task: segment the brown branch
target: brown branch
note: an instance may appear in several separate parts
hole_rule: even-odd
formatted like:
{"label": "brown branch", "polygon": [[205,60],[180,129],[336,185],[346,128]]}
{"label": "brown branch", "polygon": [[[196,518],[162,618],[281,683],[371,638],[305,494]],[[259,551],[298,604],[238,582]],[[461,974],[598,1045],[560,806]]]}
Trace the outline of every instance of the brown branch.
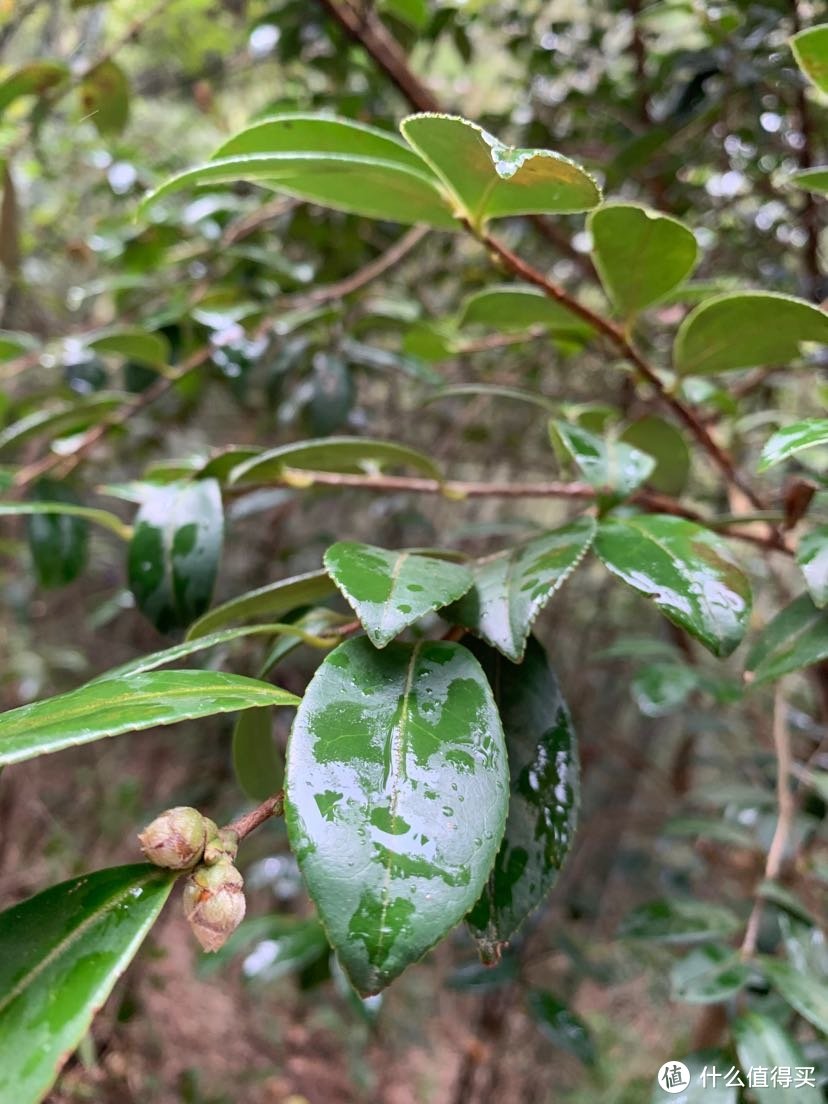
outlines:
{"label": "brown branch", "polygon": [[257,807],[233,822],[225,826],[225,830],[233,832],[240,841],[271,818],[282,816],[284,812],[284,793],[281,789],[278,793],[268,798]]}

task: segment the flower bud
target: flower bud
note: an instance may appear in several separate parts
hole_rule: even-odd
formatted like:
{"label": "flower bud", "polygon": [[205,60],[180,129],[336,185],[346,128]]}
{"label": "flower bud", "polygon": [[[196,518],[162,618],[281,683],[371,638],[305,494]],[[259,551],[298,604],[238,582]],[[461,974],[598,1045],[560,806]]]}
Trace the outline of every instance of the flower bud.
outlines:
{"label": "flower bud", "polygon": [[205,819],[196,809],[189,807],[175,807],[163,813],[149,824],[138,837],[142,850],[149,861],[161,867],[176,870],[184,870],[196,864],[202,857],[207,839]]}
{"label": "flower bud", "polygon": [[208,837],[204,852],[203,861],[205,865],[211,866],[222,861],[234,862],[237,854],[239,841],[238,834],[231,828],[217,829],[211,836],[208,832]]}
{"label": "flower bud", "polygon": [[243,879],[239,871],[227,860],[221,860],[210,866],[201,865],[189,875],[185,884],[183,902],[185,915],[197,939],[205,951],[212,952],[218,950],[241,922],[245,914],[246,906],[243,890]]}

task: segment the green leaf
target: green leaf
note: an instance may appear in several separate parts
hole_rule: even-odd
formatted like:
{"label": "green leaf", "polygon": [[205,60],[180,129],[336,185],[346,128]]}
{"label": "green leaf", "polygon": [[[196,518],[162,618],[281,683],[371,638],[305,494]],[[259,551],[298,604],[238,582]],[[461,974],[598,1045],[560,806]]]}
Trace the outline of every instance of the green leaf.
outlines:
{"label": "green leaf", "polygon": [[820,166],[814,168],[802,170],[794,173],[788,178],[789,182],[805,190],[819,194],[828,195],[828,166]]}
{"label": "green leaf", "polygon": [[828,605],[828,525],[821,525],[802,535],[799,541],[797,551],[797,562],[802,570],[809,591],[815,605],[821,609]]}
{"label": "green leaf", "polygon": [[532,989],[527,993],[526,1000],[531,1017],[545,1036],[551,1040],[556,1046],[573,1054],[585,1065],[591,1068],[597,1066],[597,1054],[593,1040],[585,1023],[554,995],[544,990]]}
{"label": "green leaf", "polygon": [[675,963],[671,972],[671,996],[673,1000],[696,1004],[717,1003],[728,999],[740,991],[749,979],[750,970],[733,949],[719,944],[704,944],[690,951],[688,955]]}
{"label": "green leaf", "polygon": [[168,364],[171,356],[170,343],[164,335],[136,329],[117,329],[105,333],[85,343],[88,347],[98,353],[119,355],[133,361],[152,366],[163,366]]}
{"label": "green leaf", "polygon": [[468,297],[462,305],[457,323],[461,327],[475,325],[506,332],[520,332],[536,326],[545,326],[551,333],[569,336],[587,337],[592,333],[592,328],[563,305],[543,294],[540,290],[520,285],[503,284],[491,286]]}
{"label": "green leaf", "polygon": [[791,1007],[823,1033],[828,1033],[828,992],[822,978],[800,972],[789,963],[779,959],[760,957],[758,964],[767,979]]}
{"label": "green leaf", "polygon": [[691,900],[675,899],[653,901],[635,908],[625,919],[620,928],[620,934],[625,938],[671,944],[706,942],[712,938],[728,936],[740,928],[739,918],[725,906]]}
{"label": "green leaf", "polygon": [[234,137],[217,150],[210,162],[171,178],[147,197],[141,205],[141,212],[161,197],[195,184],[247,181],[258,182],[274,190],[354,214],[409,224],[422,223],[442,229],[460,229],[436,177],[423,161],[393,135],[352,121],[321,116],[294,114],[265,119]]}
{"label": "green leaf", "polygon": [[79,88],[81,104],[84,116],[89,117],[101,136],[106,137],[119,135],[125,128],[129,119],[130,103],[130,94],[129,83],[121,67],[112,59],[105,59],[96,65],[84,76]]}
{"label": "green leaf", "polygon": [[763,448],[757,470],[761,473],[804,450],[814,447],[828,445],[828,419],[811,418],[791,424],[780,429],[771,436]]}
{"label": "green leaf", "polygon": [[589,214],[587,225],[593,240],[593,259],[604,288],[617,312],[626,320],[660,300],[688,277],[695,266],[698,252],[696,240],[691,230],[678,220],[642,206],[631,204],[611,203]]}
{"label": "green leaf", "polygon": [[576,735],[559,686],[541,644],[531,636],[522,665],[513,664],[483,642],[470,642],[469,649],[478,659],[490,683],[504,729],[510,770],[510,802],[505,834],[483,893],[466,919],[485,962],[497,961],[504,944],[508,943],[529,915],[545,901],[571,848],[576,827],[579,796],[579,767]]}
{"label": "green leaf", "polygon": [[382,0],[381,6],[382,10],[387,12],[418,31],[423,31],[429,22],[430,14],[427,0]]}
{"label": "green leaf", "polygon": [[[746,1074],[751,1070],[763,1069],[769,1071],[786,1066],[795,1080],[796,1069],[806,1066],[805,1058],[800,1048],[779,1024],[767,1016],[754,1012],[745,1012],[733,1022],[732,1032],[741,1069]],[[778,1084],[774,1086],[772,1078],[768,1074],[766,1086],[753,1084],[751,1094],[759,1104],[788,1104],[795,1092],[797,1104],[819,1104],[823,1098],[820,1090],[814,1087],[800,1086],[793,1088],[794,1079],[789,1087]]]}
{"label": "green leaf", "polygon": [[39,95],[57,86],[69,77],[69,68],[62,62],[46,59],[29,62],[21,66],[0,82],[0,113],[14,100],[25,95]]}
{"label": "green leaf", "polygon": [[235,724],[232,741],[232,761],[236,778],[241,788],[250,799],[258,802],[263,801],[275,793],[283,786],[284,765],[273,740],[271,708],[245,710],[239,716]]}
{"label": "green leaf", "polygon": [[641,484],[645,482],[656,466],[656,462],[652,457],[632,446],[608,437],[602,439],[576,424],[554,419],[550,424],[550,431],[574,462],[586,480],[602,494],[603,504],[607,505],[631,495]]}
{"label": "green leaf", "polygon": [[247,446],[228,446],[214,454],[201,466],[195,469],[197,475],[202,478],[214,478],[222,482],[226,480],[232,471],[242,463],[261,454],[263,450],[259,447]]}
{"label": "green leaf", "polygon": [[216,954],[205,956],[199,966],[202,976],[210,976],[240,954],[244,954],[241,969],[244,980],[269,985],[292,973],[298,972],[331,952],[323,929],[317,918],[303,919],[290,916],[268,915],[245,920]]}
{"label": "green leaf", "polygon": [[589,550],[595,536],[595,523],[592,518],[583,517],[522,544],[477,561],[472,565],[475,581],[468,593],[446,611],[445,616],[449,621],[466,627],[510,659],[521,660],[534,621],[548,601],[575,569]]}
{"label": "green leaf", "polygon": [[220,489],[217,480],[205,479],[150,487],[135,518],[135,527],[128,554],[128,570],[130,587],[141,610],[162,633],[186,627],[208,609],[223,544],[223,513]]}
{"label": "green leaf", "polygon": [[327,550],[324,557],[325,567],[361,622],[373,644],[381,649],[407,627],[428,613],[447,605],[467,592],[473,583],[472,573],[465,566],[436,558],[407,551],[392,552],[375,546],[357,542],[338,542]]}
{"label": "green leaf", "polygon": [[37,343],[30,334],[0,329],[0,361],[6,361],[25,353],[30,352],[37,348]]}
{"label": "green leaf", "polygon": [[76,690],[14,709],[0,714],[0,765],[17,762],[115,735],[243,709],[271,705],[296,705],[299,699],[286,691],[255,679],[221,672],[192,670],[151,672],[90,682]]}
{"label": "green leaf", "polygon": [[330,472],[363,472],[391,466],[411,467],[432,478],[442,479],[440,468],[428,457],[418,451],[390,441],[353,437],[332,437],[323,439],[298,442],[266,451],[240,464],[231,472],[230,483],[278,481],[286,471],[319,470]]}
{"label": "green leaf", "polygon": [[746,668],[753,673],[753,683],[762,683],[775,680],[793,671],[813,665],[828,657],[828,610],[817,609],[808,593],[804,593],[780,610],[761,633],[748,654]]}
{"label": "green leaf", "polygon": [[828,93],[828,24],[821,24],[804,30],[793,36],[790,41],[793,54],[800,68],[817,88],[824,93]]}
{"label": "green leaf", "polygon": [[411,115],[402,121],[400,128],[405,138],[444,183],[453,197],[456,214],[465,218],[476,228],[482,227],[489,219],[537,213],[576,213],[591,209],[600,202],[601,194],[596,182],[576,163],[550,150],[509,148],[474,123],[460,117],[437,114]]}
{"label": "green leaf", "polygon": [[[86,567],[88,551],[88,521],[73,511],[69,513],[41,512],[33,509],[27,519],[27,531],[28,543],[37,579],[40,585],[47,588],[55,588],[65,585],[78,577]],[[32,494],[35,499],[61,502],[78,510],[80,506],[74,491],[64,483],[43,478],[33,488]],[[26,505],[39,506],[43,504],[41,500]]]}
{"label": "green leaf", "polygon": [[641,712],[647,716],[654,717],[666,716],[675,712],[682,706],[698,684],[698,676],[694,669],[686,665],[672,662],[659,662],[643,667],[634,677],[631,684],[632,696]]}
{"label": "green leaf", "polygon": [[257,617],[279,617],[299,607],[325,599],[336,592],[335,585],[325,570],[303,574],[275,582],[245,593],[216,607],[201,617],[190,626],[187,635],[188,640],[199,639],[233,622],[248,621]]}
{"label": "green leaf", "polygon": [[448,398],[471,396],[482,396],[520,401],[543,409],[549,412],[557,412],[558,404],[540,394],[510,387],[480,383],[471,384],[460,384],[441,388],[433,394],[425,396],[421,402],[423,406]]}
{"label": "green leaf", "polygon": [[72,501],[58,501],[0,502],[0,516],[51,515],[60,515],[85,519],[111,531],[123,540],[130,540],[132,528],[115,515],[106,510],[80,505],[73,498]]}
{"label": "green leaf", "polygon": [[47,1094],[63,1064],[78,1046],[95,1015],[138,950],[169,895],[175,877],[150,865],[133,865],[98,871],[50,888],[0,914],[0,1103],[5,1104],[37,1104]]}
{"label": "green leaf", "polygon": [[777,293],[752,291],[727,293],[707,300],[690,312],[680,326],[676,336],[673,353],[673,366],[680,375],[705,375],[747,368],[786,363],[799,356],[801,342],[828,342],[828,316],[819,308],[803,300]]}
{"label": "green leaf", "polygon": [[354,985],[364,995],[379,991],[458,923],[479,897],[503,835],[508,799],[508,769],[501,725],[488,683],[475,658],[463,646],[445,641],[428,641],[412,646],[395,643],[378,652],[365,637],[344,642],[324,660],[311,681],[295,720],[288,748],[286,780],[286,819],[290,842],[330,940]]}
{"label": "green leaf", "polygon": [[131,396],[112,392],[97,392],[78,401],[44,409],[36,409],[0,431],[0,449],[20,444],[27,440],[47,433],[54,437],[76,432],[104,419],[106,415],[121,406]]}
{"label": "green leaf", "polygon": [[650,485],[657,490],[669,495],[678,496],[684,491],[689,476],[691,463],[690,451],[683,435],[674,425],[655,415],[648,415],[632,423],[621,434],[621,440],[641,450],[654,458],[656,462],[655,468],[648,478]]}
{"label": "green leaf", "polygon": [[710,530],[684,519],[666,515],[636,515],[623,518],[609,518],[600,522],[594,548],[607,568],[638,592],[652,599],[662,614],[696,638],[716,656],[727,656],[736,648],[744,635],[751,607],[751,596],[748,581],[733,559],[725,542]]}

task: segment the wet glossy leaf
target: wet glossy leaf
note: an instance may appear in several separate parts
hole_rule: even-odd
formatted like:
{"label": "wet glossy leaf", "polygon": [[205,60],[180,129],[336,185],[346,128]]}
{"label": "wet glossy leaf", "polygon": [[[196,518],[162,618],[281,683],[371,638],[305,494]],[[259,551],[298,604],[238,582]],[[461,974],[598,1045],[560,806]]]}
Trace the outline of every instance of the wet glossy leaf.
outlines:
{"label": "wet glossy leaf", "polygon": [[[88,521],[75,513],[48,513],[32,512],[27,518],[28,543],[38,582],[47,588],[63,586],[78,577],[86,566],[88,547]],[[40,480],[32,492],[34,498],[39,501],[29,504],[36,506],[50,501],[63,503],[71,507],[79,507],[80,503],[73,490],[63,483],[51,480]]]}
{"label": "wet glossy leaf", "polygon": [[828,23],[804,29],[790,39],[792,50],[798,65],[818,89],[824,93],[828,93]]}
{"label": "wet glossy leaf", "polygon": [[815,664],[828,657],[828,610],[816,608],[809,594],[805,593],[779,611],[758,637],[747,658],[747,670],[753,673],[753,682],[760,683],[775,680],[790,672]]}
{"label": "wet glossy leaf", "polygon": [[76,690],[14,709],[0,714],[0,766],[120,734],[238,710],[273,705],[297,705],[298,699],[293,695],[270,684],[246,677],[215,671],[175,670],[144,673],[93,681]]}
{"label": "wet glossy leaf", "polygon": [[623,518],[608,518],[600,523],[595,542],[595,550],[608,569],[640,593],[650,598],[667,618],[686,630],[717,656],[728,656],[738,645],[745,631],[751,606],[749,583],[732,557],[726,543],[713,532],[685,519],[664,515],[637,515]]}
{"label": "wet glossy leaf", "polygon": [[19,97],[26,95],[39,95],[55,87],[69,77],[69,69],[63,62],[45,59],[25,63],[7,76],[0,84],[0,112],[4,111],[9,104]]}
{"label": "wet glossy leaf", "polygon": [[821,1033],[828,1033],[828,988],[823,977],[801,972],[788,962],[778,959],[763,957],[758,960],[758,965],[768,980],[793,1009],[817,1028]]}
{"label": "wet glossy leaf", "polygon": [[512,938],[530,913],[542,904],[554,884],[572,845],[577,819],[579,796],[579,766],[576,735],[556,678],[540,643],[531,637],[522,664],[515,665],[483,642],[474,641],[468,646],[480,662],[489,681],[503,726],[509,760],[510,798],[506,831],[483,893],[466,919],[485,962],[497,961],[502,946]]}
{"label": "wet glossy leaf", "polygon": [[185,627],[207,610],[212,593],[223,543],[223,514],[221,494],[217,480],[206,479],[154,487],[148,491],[135,518],[134,533],[128,551],[128,570],[130,587],[141,610],[162,633]]}
{"label": "wet glossy leaf", "polygon": [[232,740],[232,759],[234,772],[240,787],[251,800],[263,801],[278,791],[282,786],[284,774],[284,765],[273,739],[272,711],[268,708],[247,710],[239,714],[235,725]]}
{"label": "wet glossy leaf", "polygon": [[90,119],[101,136],[118,136],[124,129],[128,121],[130,108],[130,94],[129,83],[123,69],[113,60],[108,58],[100,62],[85,74],[79,89],[82,109],[85,117]]}
{"label": "wet glossy leaf", "polygon": [[[693,310],[683,321],[676,336],[673,354],[674,369],[682,375],[704,375],[746,368],[786,363],[799,356],[801,342],[828,342],[828,314],[806,301],[782,294],[760,291],[728,293],[708,299]],[[757,318],[762,318],[762,325],[757,325]]]}
{"label": "wet glossy leaf", "polygon": [[759,1104],[788,1104],[794,1097],[798,1104],[819,1104],[824,1099],[820,1090],[815,1087],[803,1086],[794,1087],[797,1069],[807,1065],[801,1049],[780,1024],[769,1017],[755,1012],[745,1012],[733,1022],[732,1031],[741,1070],[746,1074],[752,1069],[772,1071],[785,1066],[791,1073],[791,1086],[773,1083],[775,1079],[768,1073],[766,1086],[754,1083],[751,1094]]}
{"label": "wet glossy leaf", "polygon": [[636,704],[644,715],[654,717],[665,716],[673,713],[682,706],[698,684],[698,676],[695,670],[689,666],[671,662],[650,664],[637,672],[631,683],[631,691]]}
{"label": "wet glossy leaf", "polygon": [[44,409],[36,409],[0,431],[0,449],[20,444],[29,439],[43,435],[55,437],[80,431],[92,424],[103,420],[105,416],[123,404],[131,396],[113,392],[98,392],[71,402]]}
{"label": "wet glossy leaf", "polygon": [[675,963],[671,972],[671,996],[673,1000],[696,1004],[716,1003],[729,999],[743,988],[751,974],[749,968],[733,949],[719,944],[705,944],[690,951],[688,955]]}
{"label": "wet glossy leaf", "polygon": [[175,881],[169,873],[147,864],[106,869],[56,885],[0,914],[0,1103],[5,1104],[36,1104],[46,1095],[64,1062],[75,1050],[118,979],[136,953],[163,906]]}
{"label": "wet glossy leaf", "polygon": [[331,952],[322,926],[317,919],[303,919],[291,916],[270,915],[246,919],[216,954],[204,957],[200,965],[200,973],[208,977],[237,956],[243,955],[241,966],[242,975],[247,981],[265,984],[275,982],[292,973],[296,973]]}
{"label": "wet glossy leaf", "polygon": [[[0,502],[0,516],[59,515],[84,519],[99,525],[117,535],[123,540],[129,540],[132,529],[115,515],[105,510],[86,506],[79,503],[75,497],[66,501],[50,500],[22,502]],[[48,490],[48,484],[41,484],[44,495]],[[62,486],[60,483],[52,486]]]}
{"label": "wet glossy leaf", "polygon": [[551,1040],[556,1046],[573,1054],[586,1066],[593,1067],[597,1064],[597,1055],[594,1043],[586,1024],[561,1001],[548,991],[533,989],[527,993],[526,1000],[531,1017],[545,1036]]}
{"label": "wet glossy leaf", "polygon": [[378,992],[458,923],[478,898],[503,835],[508,799],[508,769],[501,725],[488,683],[475,658],[461,645],[433,640],[411,646],[395,643],[378,652],[365,637],[345,642],[326,658],[312,680],[296,718],[288,748],[286,782],[286,820],[291,844],[330,940],[355,987],[363,994]]}
{"label": "wet glossy leaf", "polygon": [[325,599],[336,592],[335,585],[325,570],[303,574],[275,582],[245,593],[214,608],[193,623],[188,630],[187,639],[192,640],[203,637],[229,624],[264,617],[280,617],[299,607]]}
{"label": "wet glossy leaf", "polygon": [[813,418],[797,422],[780,429],[769,438],[764,447],[757,468],[758,472],[765,471],[786,459],[804,450],[814,447],[828,445],[828,419]]}
{"label": "wet glossy leaf", "polygon": [[689,448],[681,432],[672,424],[657,416],[650,415],[639,419],[627,427],[621,434],[621,440],[638,448],[655,459],[656,467],[648,478],[649,484],[655,489],[674,496],[682,494],[689,476],[691,460]]}
{"label": "wet glossy leaf", "polygon": [[593,487],[604,493],[603,497],[610,503],[627,497],[647,479],[654,469],[656,462],[652,457],[628,444],[608,437],[604,438],[596,436],[577,424],[554,419],[550,424],[550,431],[574,462],[582,475]]}
{"label": "wet glossy leaf", "polygon": [[475,579],[474,585],[464,597],[447,609],[446,618],[469,629],[510,659],[518,661],[522,658],[527,638],[537,617],[548,601],[576,568],[591,546],[596,531],[593,519],[584,517],[526,542],[471,564]]}
{"label": "wet glossy leaf", "polygon": [[506,332],[520,332],[536,326],[545,326],[553,334],[588,336],[592,333],[591,327],[561,304],[551,299],[538,289],[518,284],[514,285],[493,285],[468,297],[462,305],[458,319],[459,327],[475,325]]}
{"label": "wet glossy leaf", "polygon": [[389,441],[352,437],[331,437],[326,439],[300,442],[269,450],[242,463],[231,472],[230,482],[234,484],[249,482],[262,483],[272,479],[279,480],[287,471],[318,470],[330,472],[363,472],[391,467],[411,467],[432,478],[441,479],[442,474],[438,466],[427,456],[406,446]]}
{"label": "wet glossy leaf", "polygon": [[381,649],[407,627],[428,613],[447,605],[462,596],[473,584],[472,574],[465,566],[440,559],[407,551],[394,552],[359,542],[338,542],[327,550],[324,557],[325,567],[356,614],[374,645]]}
{"label": "wet glossy leaf", "polygon": [[453,198],[455,210],[477,228],[490,219],[530,213],[571,213],[589,210],[600,202],[600,191],[594,180],[576,163],[551,150],[517,149],[507,146],[475,124],[460,117],[437,114],[411,115],[400,124],[403,136],[443,182]]}
{"label": "wet glossy leaf", "polygon": [[802,570],[807,586],[815,605],[823,609],[828,603],[828,525],[821,525],[800,537],[797,552],[797,562]]}
{"label": "wet glossy leaf", "polygon": [[266,119],[235,136],[217,150],[210,162],[169,179],[143,202],[142,210],[159,198],[189,186],[205,183],[259,182],[272,189],[333,208],[368,217],[407,223],[423,223],[443,229],[459,229],[437,178],[425,163],[394,135],[353,121],[322,116],[291,114]]}
{"label": "wet glossy leaf", "polygon": [[107,332],[87,342],[87,346],[98,353],[120,355],[133,362],[139,362],[144,365],[159,366],[168,364],[171,356],[170,343],[164,335],[135,329],[120,329]]}
{"label": "wet glossy leaf", "polygon": [[721,905],[692,900],[674,899],[653,901],[635,908],[620,925],[619,935],[629,939],[638,939],[670,944],[706,942],[713,938],[724,937],[739,929],[740,919],[729,909]]}
{"label": "wet glossy leaf", "polygon": [[686,279],[695,267],[698,249],[693,232],[678,220],[645,207],[632,204],[612,203],[601,207],[590,214],[587,225],[593,240],[593,258],[603,286],[618,313],[627,319],[661,299]]}
{"label": "wet glossy leaf", "polygon": [[805,190],[819,194],[828,195],[828,166],[821,166],[811,169],[804,170],[794,173],[788,178],[791,183]]}

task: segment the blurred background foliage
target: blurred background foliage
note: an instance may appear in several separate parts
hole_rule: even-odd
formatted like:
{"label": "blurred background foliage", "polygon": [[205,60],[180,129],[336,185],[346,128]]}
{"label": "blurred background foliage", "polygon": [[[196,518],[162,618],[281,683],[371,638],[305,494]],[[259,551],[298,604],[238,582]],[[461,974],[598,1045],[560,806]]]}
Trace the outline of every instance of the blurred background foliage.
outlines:
{"label": "blurred background foliage", "polygon": [[[569,334],[462,323],[461,303],[493,281],[490,262],[474,242],[436,233],[407,241],[404,255],[372,282],[338,287],[401,241],[404,230],[235,186],[172,197],[136,222],[137,199],[171,173],[200,161],[239,127],[278,110],[324,110],[392,129],[413,104],[321,3],[308,0],[0,1],[0,98],[2,329],[14,334],[0,364],[0,416],[7,427],[29,414],[70,412],[64,433],[82,429],[85,405],[142,393],[161,378],[145,354],[91,349],[89,336],[116,324],[164,336],[173,367],[207,344],[211,355],[98,444],[60,492],[117,511],[133,480],[162,479],[184,458],[194,464],[226,444],[263,446],[340,432],[396,438],[434,456],[458,479],[551,479],[561,471],[537,408],[484,392],[441,397],[443,386],[480,383],[531,391],[596,427],[623,423],[651,435],[654,412],[607,350]],[[53,1094],[52,1101],[333,1102],[650,1101],[656,1069],[669,1058],[730,1044],[721,1003],[682,1003],[694,965],[675,962],[668,920],[631,911],[656,897],[694,901],[705,937],[717,928],[709,901],[746,916],[775,823],[770,690],[743,694],[740,659],[718,664],[594,567],[578,573],[539,623],[580,732],[584,778],[580,835],[552,898],[496,970],[482,971],[462,930],[379,999],[360,1003],[332,969],[279,824],[259,833],[244,852],[253,923],[222,956],[202,968],[178,918],[166,917]],[[809,3],[567,0],[380,1],[372,6],[436,100],[517,145],[555,148],[587,166],[613,196],[643,202],[688,222],[702,251],[694,288],[646,315],[640,337],[658,357],[688,304],[715,288],[762,287],[820,301],[826,294],[818,200],[784,181],[825,154],[828,113],[806,89],[786,40],[820,14]],[[194,803],[222,823],[246,804],[229,756],[231,721],[216,718],[31,763],[0,780],[0,895],[6,903],[93,866],[135,858],[134,831],[160,808]],[[167,641],[135,610],[113,534],[55,517],[3,525],[0,693],[5,709],[63,689]],[[389,547],[442,545],[478,555],[569,516],[565,502],[445,499],[273,488],[232,499],[216,600],[315,567],[331,540],[357,538]],[[699,384],[691,399],[746,468],[776,425],[828,406],[825,365],[801,376],[779,370]],[[760,950],[793,941],[824,972],[824,946],[808,923],[826,911],[825,794],[804,797],[795,834],[797,898],[772,900],[763,917]],[[582,216],[513,221],[508,235],[526,258],[600,309]],[[663,489],[704,503],[716,515],[742,508],[669,429],[659,473]],[[789,685],[797,761],[810,761],[828,732],[828,697],[804,674]],[[741,547],[757,591],[757,627],[782,595],[802,589],[793,568]],[[797,1032],[809,1065],[825,1069],[826,1045],[755,979],[740,999]],[[300,647],[281,666],[281,684],[301,692],[317,658]],[[8,440],[0,428],[0,464],[37,462],[39,436]],[[824,477],[828,456],[818,448],[801,456],[801,475]],[[240,643],[233,669],[255,673],[261,645]],[[289,720],[280,715],[273,738],[283,748]],[[653,943],[634,939],[636,922],[658,935]],[[18,75],[50,61],[28,85]]]}

